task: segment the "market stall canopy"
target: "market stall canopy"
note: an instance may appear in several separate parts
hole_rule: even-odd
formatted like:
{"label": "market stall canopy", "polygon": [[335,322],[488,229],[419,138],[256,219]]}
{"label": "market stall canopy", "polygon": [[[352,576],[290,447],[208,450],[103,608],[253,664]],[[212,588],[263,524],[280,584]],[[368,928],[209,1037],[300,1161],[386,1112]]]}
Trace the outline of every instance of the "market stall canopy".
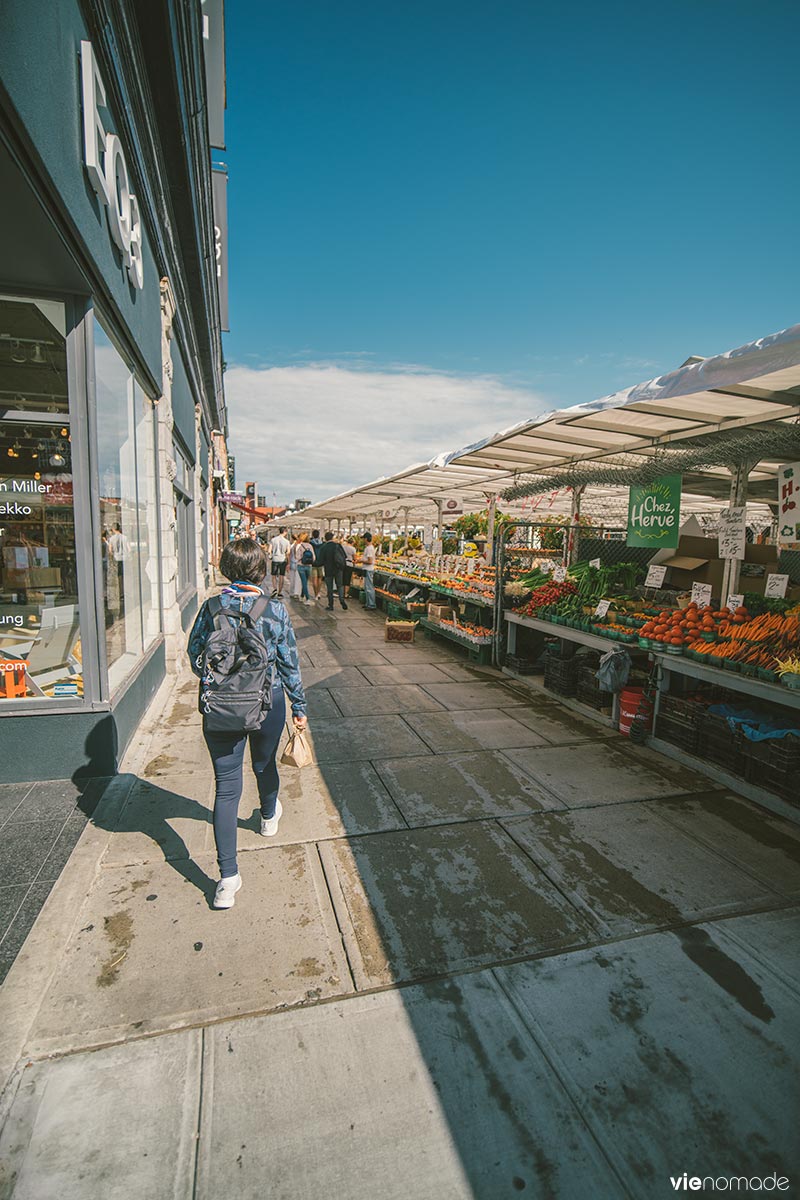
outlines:
{"label": "market stall canopy", "polygon": [[525,421],[446,457],[446,465],[510,473],[516,477],[503,492],[509,500],[540,493],[549,488],[594,483],[626,485],[676,469],[684,473],[686,487],[697,494],[727,498],[731,463],[750,461],[750,497],[775,501],[777,469],[781,463],[800,456],[800,324],[788,329],[718,356],[690,361],[676,371],[604,398]]}

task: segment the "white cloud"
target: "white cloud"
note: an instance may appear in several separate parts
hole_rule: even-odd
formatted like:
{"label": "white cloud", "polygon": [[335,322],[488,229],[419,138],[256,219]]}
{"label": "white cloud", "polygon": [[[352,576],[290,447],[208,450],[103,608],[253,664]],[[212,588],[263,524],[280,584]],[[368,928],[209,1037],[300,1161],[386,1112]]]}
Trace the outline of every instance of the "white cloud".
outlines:
{"label": "white cloud", "polygon": [[321,362],[299,366],[259,367],[232,365],[224,375],[230,427],[230,448],[236,459],[237,486],[254,478],[270,503],[273,491],[281,504],[302,496],[317,501],[471,443],[552,407],[543,397],[490,376],[460,376],[409,364],[393,364],[389,370]]}

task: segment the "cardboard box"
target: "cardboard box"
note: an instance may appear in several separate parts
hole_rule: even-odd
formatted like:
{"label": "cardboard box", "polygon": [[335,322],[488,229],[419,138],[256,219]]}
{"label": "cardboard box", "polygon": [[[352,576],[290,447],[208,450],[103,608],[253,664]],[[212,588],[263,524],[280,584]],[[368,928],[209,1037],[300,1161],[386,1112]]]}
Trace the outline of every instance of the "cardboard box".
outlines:
{"label": "cardboard box", "polygon": [[29,582],[29,586],[38,588],[49,587],[55,587],[57,588],[61,586],[61,573],[60,568],[50,567],[30,567],[27,573]]}
{"label": "cardboard box", "polygon": [[428,615],[430,619],[437,620],[448,619],[451,615],[451,605],[428,603]]}
{"label": "cardboard box", "polygon": [[[673,552],[660,552],[652,561],[667,567],[666,584],[689,591],[693,582],[711,584],[714,596],[720,600],[726,561],[718,558],[718,539],[681,535],[677,549]],[[778,570],[778,547],[747,543],[737,591],[763,594],[768,576]]]}

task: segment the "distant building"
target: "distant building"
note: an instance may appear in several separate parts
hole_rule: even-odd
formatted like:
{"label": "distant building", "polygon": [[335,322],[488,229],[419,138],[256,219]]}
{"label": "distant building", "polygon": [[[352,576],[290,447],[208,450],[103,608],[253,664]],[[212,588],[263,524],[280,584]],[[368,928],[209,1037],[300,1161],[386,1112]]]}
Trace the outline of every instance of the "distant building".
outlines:
{"label": "distant building", "polygon": [[307,499],[296,499],[293,506],[295,511],[301,511],[311,506],[311,500]]}

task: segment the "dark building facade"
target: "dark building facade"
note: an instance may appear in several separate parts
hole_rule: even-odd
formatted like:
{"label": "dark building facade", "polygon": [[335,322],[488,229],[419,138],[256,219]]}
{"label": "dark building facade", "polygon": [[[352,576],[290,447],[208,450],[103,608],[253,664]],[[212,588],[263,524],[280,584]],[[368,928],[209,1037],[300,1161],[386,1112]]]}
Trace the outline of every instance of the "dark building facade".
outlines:
{"label": "dark building facade", "polygon": [[5,0],[0,45],[0,745],[6,781],[113,773],[145,710],[185,645],[185,635],[208,580],[210,556],[221,542],[217,496],[226,490],[226,432],[218,281],[220,237],[214,221],[205,62],[210,17],[200,0]]}

